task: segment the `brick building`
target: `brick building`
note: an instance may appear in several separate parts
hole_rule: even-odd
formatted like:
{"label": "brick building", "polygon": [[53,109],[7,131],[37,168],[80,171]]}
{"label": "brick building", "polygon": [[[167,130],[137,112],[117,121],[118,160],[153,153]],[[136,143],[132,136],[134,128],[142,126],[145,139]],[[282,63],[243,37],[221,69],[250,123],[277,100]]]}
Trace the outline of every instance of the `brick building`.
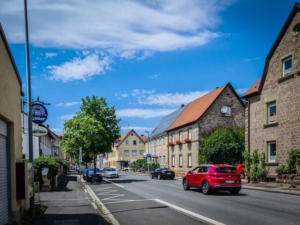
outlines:
{"label": "brick building", "polygon": [[261,153],[266,152],[267,165],[269,169],[269,177],[274,177],[276,168],[281,164],[285,164],[288,157],[288,152],[294,148],[300,148],[300,60],[300,4],[296,3],[283,26],[269,53],[266,58],[262,77],[243,95],[247,102],[245,112],[246,136],[245,141],[247,149],[251,152],[256,149]]}
{"label": "brick building", "polygon": [[244,104],[233,88],[230,83],[229,83],[201,97],[175,111],[171,114],[162,119],[153,131],[150,138],[147,141],[147,145],[150,144],[150,153],[158,156],[158,161],[162,167],[168,167],[174,170],[177,176],[183,172],[186,172],[198,165],[199,153],[199,141],[202,137],[218,127],[233,127],[244,128],[244,124],[245,120],[244,115]]}

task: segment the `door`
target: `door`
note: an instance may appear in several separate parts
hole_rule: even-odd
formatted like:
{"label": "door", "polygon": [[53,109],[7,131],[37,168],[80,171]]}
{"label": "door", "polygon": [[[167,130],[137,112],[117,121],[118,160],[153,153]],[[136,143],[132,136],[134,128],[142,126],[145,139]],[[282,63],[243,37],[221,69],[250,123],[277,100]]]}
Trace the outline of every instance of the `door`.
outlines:
{"label": "door", "polygon": [[0,121],[0,191],[0,200],[1,198],[0,205],[0,224],[4,224],[8,223],[8,196],[7,177],[7,143],[6,139],[7,133],[7,126],[5,122],[1,120]]}

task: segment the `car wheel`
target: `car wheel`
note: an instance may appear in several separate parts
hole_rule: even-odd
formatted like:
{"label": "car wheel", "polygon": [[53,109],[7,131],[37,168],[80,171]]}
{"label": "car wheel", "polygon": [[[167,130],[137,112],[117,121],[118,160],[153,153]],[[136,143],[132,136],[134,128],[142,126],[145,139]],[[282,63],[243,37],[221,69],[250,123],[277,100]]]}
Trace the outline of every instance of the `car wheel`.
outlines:
{"label": "car wheel", "polygon": [[208,195],[210,193],[210,189],[209,185],[207,181],[204,181],[202,184],[202,192],[204,195]]}
{"label": "car wheel", "polygon": [[233,195],[237,195],[239,193],[240,189],[238,188],[232,188],[230,191],[231,194]]}
{"label": "car wheel", "polygon": [[183,181],[183,189],[185,190],[189,190],[190,188],[188,184],[188,182],[185,178]]}
{"label": "car wheel", "polygon": [[241,179],[244,179],[245,178],[245,174],[243,173],[241,173],[240,176]]}
{"label": "car wheel", "polygon": [[172,180],[174,180],[174,177],[169,178]]}
{"label": "car wheel", "polygon": [[153,175],[152,174],[150,175],[151,179],[153,179]]}
{"label": "car wheel", "polygon": [[161,174],[158,174],[158,178],[156,179],[160,179],[158,180],[162,179]]}

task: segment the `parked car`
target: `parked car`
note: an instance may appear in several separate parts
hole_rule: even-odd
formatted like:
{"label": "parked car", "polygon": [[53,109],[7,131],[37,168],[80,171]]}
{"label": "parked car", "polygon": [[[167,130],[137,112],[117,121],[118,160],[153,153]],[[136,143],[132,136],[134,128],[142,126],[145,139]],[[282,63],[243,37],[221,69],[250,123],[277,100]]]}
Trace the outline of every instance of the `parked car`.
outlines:
{"label": "parked car", "polygon": [[[85,175],[86,181],[92,181],[94,178],[94,168],[88,168]],[[102,181],[103,179],[102,175],[99,168],[96,168],[96,180],[98,181]]]}
{"label": "parked car", "polygon": [[104,173],[104,175],[103,173],[104,177],[108,178],[110,177],[114,177],[119,178],[119,174],[117,170],[114,168],[105,168]]}
{"label": "parked car", "polygon": [[121,170],[124,171],[130,171],[130,168],[128,167],[122,167]]}
{"label": "parked car", "polygon": [[223,164],[201,164],[195,168],[191,171],[187,172],[184,176],[182,182],[184,190],[188,190],[192,187],[199,188],[203,191],[201,192],[206,195],[215,191],[220,190],[225,190],[229,191],[234,195],[238,194],[241,189],[242,185],[241,179],[239,174],[234,166]]}
{"label": "parked car", "polygon": [[175,178],[175,174],[174,171],[171,170],[167,168],[158,168],[152,172],[150,176],[152,180],[153,178],[157,177],[157,179],[166,179],[168,178],[173,180]]}
{"label": "parked car", "polygon": [[245,173],[244,169],[245,167],[243,163],[241,163],[236,165],[235,165],[237,170],[240,175],[241,179],[244,179],[245,177]]}

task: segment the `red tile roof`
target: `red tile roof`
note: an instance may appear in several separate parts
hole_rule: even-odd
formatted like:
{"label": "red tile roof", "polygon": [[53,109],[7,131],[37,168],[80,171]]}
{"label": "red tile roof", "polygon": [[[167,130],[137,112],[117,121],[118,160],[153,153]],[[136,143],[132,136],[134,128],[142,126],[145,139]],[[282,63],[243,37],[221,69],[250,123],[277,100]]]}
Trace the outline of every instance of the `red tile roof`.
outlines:
{"label": "red tile roof", "polygon": [[259,78],[248,90],[244,93],[242,97],[250,95],[254,93],[258,92],[258,90],[261,80],[261,78]]}
{"label": "red tile roof", "polygon": [[181,126],[185,125],[189,123],[194,122],[200,118],[215,100],[220,94],[227,86],[228,84],[225,85],[195,100],[186,106],[186,108],[178,117],[173,123],[167,130],[168,131]]}

